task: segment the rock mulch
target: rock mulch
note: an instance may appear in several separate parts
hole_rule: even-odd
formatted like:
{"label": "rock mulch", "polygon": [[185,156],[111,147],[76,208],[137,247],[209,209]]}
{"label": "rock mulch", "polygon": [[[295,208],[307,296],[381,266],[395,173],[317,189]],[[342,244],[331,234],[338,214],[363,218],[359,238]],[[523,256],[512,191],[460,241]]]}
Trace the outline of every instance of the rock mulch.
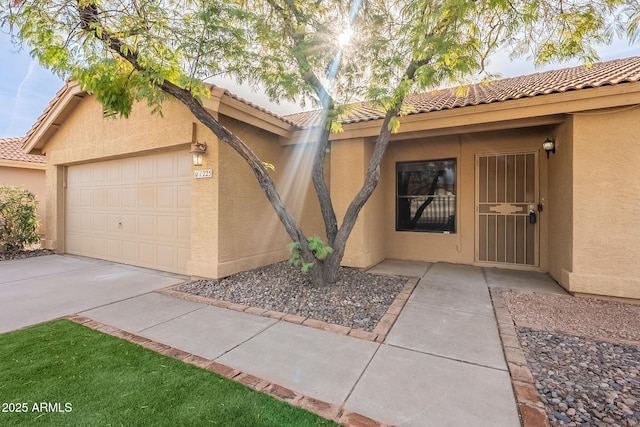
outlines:
{"label": "rock mulch", "polygon": [[34,257],[48,255],[52,255],[56,253],[52,250],[44,249],[34,249],[32,250],[11,251],[7,252],[0,252],[0,261],[22,259]]}
{"label": "rock mulch", "polygon": [[549,424],[586,427],[597,426],[640,426],[640,329],[638,319],[640,306],[618,302],[533,293],[503,292],[503,297],[516,325],[517,336],[533,378],[533,382],[546,411]]}
{"label": "rock mulch", "polygon": [[341,268],[338,281],[334,284],[320,287],[311,286],[308,277],[286,262],[282,262],[236,274],[220,280],[196,280],[177,287],[177,291],[273,311],[296,315],[338,325],[372,332],[409,279],[405,277],[375,275],[351,268]]}
{"label": "rock mulch", "polygon": [[535,380],[535,385],[545,406],[552,425],[589,426],[640,426],[640,347],[626,344],[619,344],[564,334],[519,327],[517,332],[528,363]]}

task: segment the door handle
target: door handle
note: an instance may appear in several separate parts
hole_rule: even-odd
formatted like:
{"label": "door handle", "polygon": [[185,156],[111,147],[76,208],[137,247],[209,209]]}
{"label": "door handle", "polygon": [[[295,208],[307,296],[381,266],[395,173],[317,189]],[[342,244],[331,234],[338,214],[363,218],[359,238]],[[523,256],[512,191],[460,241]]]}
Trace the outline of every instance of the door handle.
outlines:
{"label": "door handle", "polygon": [[535,224],[537,221],[537,216],[536,212],[532,209],[530,209],[529,212],[529,220],[530,224]]}

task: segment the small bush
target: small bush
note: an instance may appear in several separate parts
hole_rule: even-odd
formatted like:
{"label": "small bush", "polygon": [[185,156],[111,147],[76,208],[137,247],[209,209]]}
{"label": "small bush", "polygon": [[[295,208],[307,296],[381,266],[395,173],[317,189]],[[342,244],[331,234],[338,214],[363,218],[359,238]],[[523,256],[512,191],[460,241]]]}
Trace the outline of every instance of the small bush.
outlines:
{"label": "small bush", "polygon": [[6,186],[0,186],[0,250],[12,251],[22,249],[24,245],[36,243],[40,240],[39,233],[39,223],[36,212],[37,208],[37,200],[35,195],[22,187]]}
{"label": "small bush", "polygon": [[[302,256],[299,242],[291,242],[288,246],[291,256],[289,263],[297,267],[300,267],[302,272],[305,273],[314,265],[314,262],[305,262]],[[324,244],[324,240],[317,236],[308,238],[308,247],[312,252],[317,260],[323,260],[329,254],[333,252],[333,248]]]}

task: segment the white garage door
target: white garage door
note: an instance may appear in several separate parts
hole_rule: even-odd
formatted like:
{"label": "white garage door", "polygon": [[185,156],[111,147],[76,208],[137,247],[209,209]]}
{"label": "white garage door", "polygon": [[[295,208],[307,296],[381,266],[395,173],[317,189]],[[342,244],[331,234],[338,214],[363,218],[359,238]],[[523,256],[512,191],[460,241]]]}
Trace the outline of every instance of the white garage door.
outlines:
{"label": "white garage door", "polygon": [[66,208],[66,235],[65,252],[167,271],[185,274],[190,251],[191,160],[188,151],[157,154],[72,166],[67,171]]}

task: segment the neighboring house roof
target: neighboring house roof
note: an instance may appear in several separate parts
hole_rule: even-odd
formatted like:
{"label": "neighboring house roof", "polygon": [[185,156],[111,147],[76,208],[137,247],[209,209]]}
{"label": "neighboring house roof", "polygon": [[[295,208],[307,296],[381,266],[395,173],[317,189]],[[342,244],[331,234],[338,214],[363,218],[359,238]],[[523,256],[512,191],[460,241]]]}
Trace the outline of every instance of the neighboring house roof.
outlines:
{"label": "neighboring house roof", "polygon": [[46,157],[42,155],[26,154],[22,149],[23,138],[5,138],[0,140],[0,160],[22,162],[35,163],[42,164],[46,163]]}
{"label": "neighboring house roof", "polygon": [[[590,66],[580,66],[503,79],[487,83],[469,85],[465,96],[457,96],[455,87],[430,92],[408,95],[403,102],[408,114],[415,114],[505,101],[590,88],[640,81],[640,56],[597,63]],[[343,124],[371,121],[384,118],[384,111],[367,102],[351,105],[349,111],[340,119]],[[284,117],[299,127],[306,128],[319,124],[320,110],[292,114]]]}

